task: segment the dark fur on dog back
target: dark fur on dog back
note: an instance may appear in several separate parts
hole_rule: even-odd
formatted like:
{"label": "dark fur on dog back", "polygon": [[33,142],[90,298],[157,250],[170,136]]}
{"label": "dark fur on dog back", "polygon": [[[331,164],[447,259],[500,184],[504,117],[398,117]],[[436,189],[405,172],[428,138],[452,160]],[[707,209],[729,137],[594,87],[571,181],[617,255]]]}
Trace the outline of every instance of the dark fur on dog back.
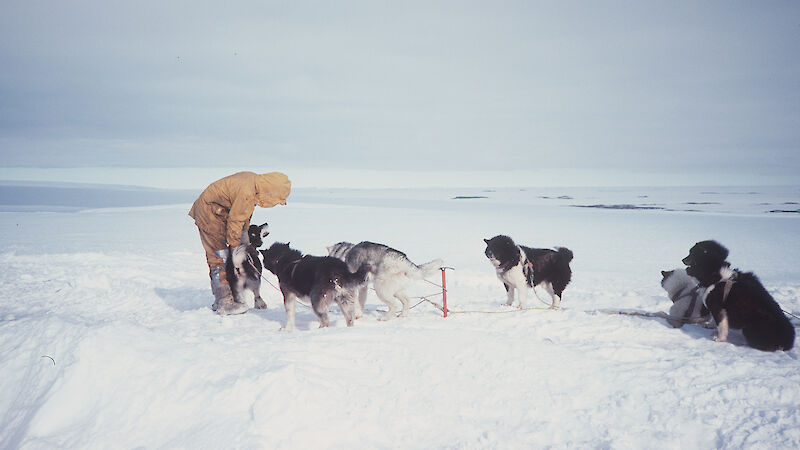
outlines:
{"label": "dark fur on dog back", "polygon": [[571,271],[569,264],[573,258],[573,254],[571,250],[561,247],[556,248],[556,250],[535,248],[520,246],[525,253],[526,257],[533,267],[533,278],[528,285],[535,286],[544,281],[548,281],[552,283],[553,289],[557,295],[561,296],[564,290],[571,280]]}
{"label": "dark fur on dog back", "polygon": [[744,273],[738,272],[727,298],[723,299],[725,285],[724,281],[717,283],[706,299],[706,303],[717,321],[721,320],[720,313],[722,309],[726,310],[730,328],[740,329],[751,347],[764,351],[789,350],[793,347],[795,336],[794,327],[785,315],[776,301],[766,290],[758,278],[751,272]]}
{"label": "dark fur on dog back", "polygon": [[280,289],[284,297],[284,304],[287,314],[287,320],[284,329],[290,331],[294,329],[294,320],[296,298],[306,298],[310,300],[314,312],[320,320],[320,328],[329,326],[328,307],[333,301],[337,304],[345,317],[348,326],[352,326],[355,317],[354,290],[366,281],[370,265],[364,264],[355,272],[350,272],[345,262],[334,257],[303,256],[300,251],[290,248],[289,244],[275,243],[263,252],[264,267],[277,276]]}
{"label": "dark fur on dog back", "polygon": [[299,296],[310,296],[312,288],[322,285],[333,286],[337,284],[347,289],[352,289],[364,283],[371,267],[367,264],[362,264],[356,272],[350,272],[346,264],[339,259],[327,256],[317,256],[303,255],[300,251],[290,248],[288,244],[275,243],[269,249],[261,251],[264,258],[264,267],[274,273],[278,278],[290,284]]}
{"label": "dark fur on dog back", "polygon": [[286,269],[284,275],[288,275],[292,281],[292,285],[297,289],[299,295],[310,295],[312,287],[320,283],[332,286],[338,285],[347,289],[352,289],[364,283],[368,272],[368,265],[363,265],[355,272],[350,272],[346,265],[339,259],[327,256],[311,256],[307,255],[302,257],[294,267]]}

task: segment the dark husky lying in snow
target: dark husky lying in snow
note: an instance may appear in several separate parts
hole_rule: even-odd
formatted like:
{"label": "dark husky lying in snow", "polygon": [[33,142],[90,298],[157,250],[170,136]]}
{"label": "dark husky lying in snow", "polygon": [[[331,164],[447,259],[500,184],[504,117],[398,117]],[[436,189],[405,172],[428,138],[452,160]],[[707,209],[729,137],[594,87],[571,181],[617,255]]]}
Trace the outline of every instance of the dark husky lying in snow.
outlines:
{"label": "dark husky lying in snow", "polygon": [[284,302],[287,318],[284,331],[292,331],[295,326],[295,308],[297,299],[309,300],[315,313],[319,319],[321,328],[329,326],[328,311],[329,306],[333,301],[339,306],[346,320],[347,326],[352,326],[355,312],[354,302],[355,290],[365,284],[370,265],[364,264],[355,272],[350,272],[344,261],[331,257],[303,256],[301,252],[290,248],[289,244],[275,243],[268,249],[262,251],[265,267],[278,277],[280,289],[284,297]]}
{"label": "dark husky lying in snow", "polygon": [[508,298],[507,305],[512,305],[515,291],[519,291],[519,308],[526,308],[527,291],[529,287],[535,290],[536,285],[544,288],[551,296],[552,300],[551,309],[559,307],[563,291],[571,279],[571,270],[569,264],[573,258],[573,254],[569,249],[560,247],[555,250],[534,248],[516,245],[510,237],[503,235],[499,235],[489,239],[483,239],[487,246],[485,252],[486,257],[491,261],[495,268],[497,276],[503,283],[506,289]]}
{"label": "dark husky lying in snow", "polygon": [[249,291],[254,295],[254,306],[258,309],[266,309],[266,304],[260,296],[260,287],[262,267],[257,250],[263,243],[263,238],[269,234],[268,223],[259,226],[251,224],[242,236],[242,244],[234,248],[229,247],[225,261],[226,277],[236,302],[245,303],[244,294]]}
{"label": "dark husky lying in snow", "polygon": [[750,347],[765,351],[790,350],[793,346],[796,331],[777,303],[753,273],[731,269],[726,259],[729,253],[727,249],[715,241],[702,241],[693,246],[682,262],[687,265],[687,274],[696,278],[702,286],[706,288],[705,304],[717,323],[716,341],[725,342],[730,328],[740,329]]}

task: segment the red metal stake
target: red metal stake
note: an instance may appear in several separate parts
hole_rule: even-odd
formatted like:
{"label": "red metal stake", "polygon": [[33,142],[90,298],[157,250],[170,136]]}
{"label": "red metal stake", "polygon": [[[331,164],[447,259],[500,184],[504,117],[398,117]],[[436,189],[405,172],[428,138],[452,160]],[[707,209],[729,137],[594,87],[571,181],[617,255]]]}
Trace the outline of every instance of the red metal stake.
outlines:
{"label": "red metal stake", "polygon": [[442,278],[442,284],[443,306],[443,312],[444,316],[442,317],[446,318],[448,309],[447,308],[447,298],[446,279],[445,274],[446,268],[442,267],[444,268],[441,268]]}

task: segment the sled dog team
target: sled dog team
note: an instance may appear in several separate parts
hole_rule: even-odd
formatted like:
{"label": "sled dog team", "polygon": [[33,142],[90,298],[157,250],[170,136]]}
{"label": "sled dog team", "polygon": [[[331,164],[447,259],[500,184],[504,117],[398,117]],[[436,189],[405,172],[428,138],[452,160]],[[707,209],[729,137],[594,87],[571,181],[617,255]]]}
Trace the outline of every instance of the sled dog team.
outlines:
{"label": "sled dog team", "polygon": [[[276,275],[283,295],[286,314],[285,332],[295,328],[295,309],[297,300],[309,301],[323,328],[329,325],[328,308],[333,303],[337,304],[349,326],[362,317],[367,296],[368,283],[372,285],[378,297],[389,309],[379,320],[390,320],[397,315],[396,300],[401,304],[400,318],[408,315],[410,299],[405,290],[413,280],[419,280],[439,270],[443,260],[437,259],[421,265],[415,264],[402,252],[382,244],[365,241],[357,244],[341,242],[327,248],[329,256],[304,255],[286,243],[275,242],[269,248],[260,251],[264,268]],[[725,342],[730,328],[740,330],[750,346],[764,351],[790,350],[794,340],[794,327],[754,274],[733,269],[727,261],[728,250],[715,241],[702,241],[693,246],[682,261],[687,268],[662,272],[661,284],[674,304],[664,317],[676,329],[686,323],[696,323],[708,327],[716,326],[715,341]],[[507,293],[507,306],[517,301],[520,308],[526,309],[529,290],[543,289],[551,296],[551,309],[558,308],[564,290],[571,280],[572,251],[563,247],[552,249],[532,248],[516,244],[509,236],[500,235],[485,240],[485,255],[493,266]],[[255,307],[261,309],[266,307],[259,293],[262,265],[257,251],[268,233],[267,224],[250,226],[242,245],[228,250],[226,274],[236,302],[244,303],[242,293],[250,290],[255,297]]]}

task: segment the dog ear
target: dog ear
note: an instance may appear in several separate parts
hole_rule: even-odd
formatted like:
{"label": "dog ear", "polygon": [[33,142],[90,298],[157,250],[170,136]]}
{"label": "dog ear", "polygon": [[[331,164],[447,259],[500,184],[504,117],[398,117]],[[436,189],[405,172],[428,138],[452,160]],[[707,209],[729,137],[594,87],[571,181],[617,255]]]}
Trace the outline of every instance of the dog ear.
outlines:
{"label": "dog ear", "polygon": [[662,277],[664,279],[665,279],[675,271],[661,271]]}

